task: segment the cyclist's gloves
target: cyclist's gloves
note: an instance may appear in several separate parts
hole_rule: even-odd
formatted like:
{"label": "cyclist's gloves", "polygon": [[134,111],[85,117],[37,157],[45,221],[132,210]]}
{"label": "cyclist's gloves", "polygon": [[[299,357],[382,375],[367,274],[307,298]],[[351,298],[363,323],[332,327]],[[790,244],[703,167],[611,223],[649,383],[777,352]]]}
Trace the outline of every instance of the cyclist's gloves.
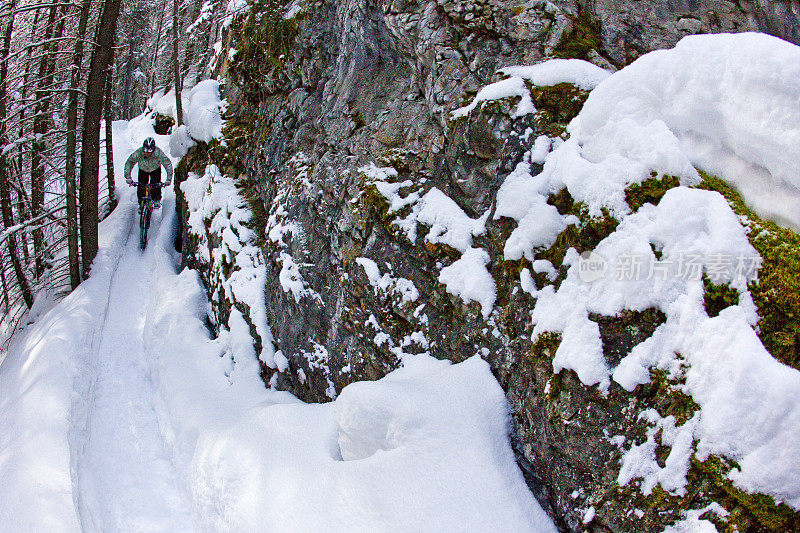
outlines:
{"label": "cyclist's gloves", "polygon": [[171,179],[167,179],[164,183],[164,185],[165,187],[169,187],[171,184]]}
{"label": "cyclist's gloves", "polygon": [[129,186],[133,184],[133,180],[131,178],[127,178],[126,181]]}

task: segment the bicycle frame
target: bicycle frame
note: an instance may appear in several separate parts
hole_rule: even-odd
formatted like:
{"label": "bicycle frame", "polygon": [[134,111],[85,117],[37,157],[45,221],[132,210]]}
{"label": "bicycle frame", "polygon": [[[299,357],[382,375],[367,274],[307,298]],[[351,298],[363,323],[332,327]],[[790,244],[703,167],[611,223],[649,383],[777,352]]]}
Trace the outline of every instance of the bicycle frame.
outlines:
{"label": "bicycle frame", "polygon": [[166,185],[162,182],[155,184],[132,182],[132,185],[138,186],[143,186],[145,189],[145,194],[142,200],[142,209],[140,215],[140,249],[144,250],[147,244],[147,237],[153,206],[152,208],[153,201],[151,194],[151,189],[155,187],[165,187]]}

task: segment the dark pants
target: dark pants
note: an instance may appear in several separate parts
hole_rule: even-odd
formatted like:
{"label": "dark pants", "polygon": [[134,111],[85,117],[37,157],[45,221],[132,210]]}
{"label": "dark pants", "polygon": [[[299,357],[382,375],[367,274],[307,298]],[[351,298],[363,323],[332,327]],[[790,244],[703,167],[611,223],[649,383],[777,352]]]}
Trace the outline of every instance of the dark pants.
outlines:
{"label": "dark pants", "polygon": [[[146,183],[153,184],[158,184],[161,180],[161,167],[158,167],[155,171],[147,173],[139,169],[138,178],[138,183],[142,184]],[[162,196],[162,192],[160,187],[152,187],[150,190],[150,196],[155,201],[160,201]],[[137,195],[139,203],[141,203],[146,193],[144,186],[141,185],[137,187]]]}

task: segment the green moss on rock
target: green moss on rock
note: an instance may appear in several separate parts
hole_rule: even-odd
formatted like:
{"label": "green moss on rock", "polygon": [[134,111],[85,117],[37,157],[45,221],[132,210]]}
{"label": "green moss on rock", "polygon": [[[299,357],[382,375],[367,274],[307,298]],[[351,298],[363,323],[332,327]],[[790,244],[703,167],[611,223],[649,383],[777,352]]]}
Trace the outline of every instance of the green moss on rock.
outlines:
{"label": "green moss on rock", "polygon": [[560,136],[566,131],[566,127],[573,118],[578,115],[589,95],[589,91],[584,91],[569,83],[562,83],[552,86],[545,86],[541,87],[529,85],[533,102],[537,110],[535,119],[542,132],[552,137]]}
{"label": "green moss on rock", "polygon": [[569,58],[586,59],[591,50],[599,50],[601,45],[600,28],[599,22],[592,19],[586,11],[581,11],[578,15],[572,19],[572,28],[570,32],[563,36],[554,49],[552,55],[559,58]]}
{"label": "green moss on rock", "polygon": [[740,195],[729,185],[720,179],[701,172],[703,179],[700,188],[720,192],[728,201],[737,215],[743,218],[749,229],[748,238],[763,260],[757,281],[750,284],[749,289],[758,310],[759,319],[757,332],[766,349],[778,360],[800,370],[800,236],[792,230],[782,227],[773,222],[762,219],[746,206]]}
{"label": "green moss on rock", "polygon": [[739,303],[739,292],[728,285],[722,284],[717,285],[713,283],[706,277],[703,278],[705,290],[704,295],[704,306],[707,314],[711,317],[716,317],[724,309],[728,307]]}
{"label": "green moss on rock", "polygon": [[269,215],[266,209],[266,205],[259,192],[261,187],[259,181],[246,174],[241,176],[234,183],[246,201],[251,213],[250,219],[243,224],[254,231],[256,236],[256,244],[261,247],[265,246],[267,241],[266,230]]}
{"label": "green moss on rock", "polygon": [[659,369],[651,369],[650,373],[651,379],[651,395],[650,402],[658,407],[661,416],[674,416],[676,421],[676,425],[680,426],[693,417],[700,408],[693,398],[682,392],[679,387],[682,385],[682,380],[670,379],[666,371]]}
{"label": "green moss on rock", "polygon": [[619,223],[604,207],[602,211],[602,217],[593,217],[589,215],[588,208],[582,203],[574,201],[566,188],[548,197],[548,203],[555,206],[562,215],[569,214],[577,216],[580,221],[578,225],[571,225],[558,235],[554,244],[548,249],[537,252],[536,259],[547,259],[560,272],[555,284],[558,286],[566,273],[566,269],[562,265],[567,251],[571,248],[575,248],[578,253],[593,250],[598,244],[615,230]]}
{"label": "green moss on rock", "polygon": [[531,347],[529,354],[532,361],[539,361],[544,360],[549,362],[553,359],[562,339],[561,333],[545,332],[538,336],[536,340]]}
{"label": "green moss on rock", "polygon": [[632,211],[637,211],[640,207],[646,203],[657,205],[668,190],[679,186],[680,182],[678,178],[673,176],[654,176],[644,181],[640,184],[632,184],[626,188],[625,192],[626,200]]}
{"label": "green moss on rock", "polygon": [[546,398],[551,401],[555,401],[559,396],[563,388],[560,374],[552,374],[552,359],[553,360],[562,340],[562,334],[553,332],[545,332],[540,334],[530,348],[527,358],[529,362],[540,368],[545,370],[547,374],[551,374],[545,389]]}
{"label": "green moss on rock", "polygon": [[390,205],[388,201],[378,190],[374,183],[367,181],[362,188],[362,193],[360,197],[362,205],[368,210],[374,211],[379,219],[385,224],[389,223],[395,218],[394,214],[389,214]]}
{"label": "green moss on rock", "polygon": [[243,16],[236,18],[231,25],[233,40],[236,44],[236,53],[228,65],[228,72],[233,83],[240,87],[248,99],[257,102],[261,96],[275,92],[282,85],[274,83],[279,70],[283,68],[293,49],[295,40],[299,32],[297,18],[285,19],[286,2],[279,0],[259,0],[250,4],[250,10]]}
{"label": "green moss on rock", "polygon": [[730,518],[725,521],[729,528],[741,531],[768,531],[773,532],[796,531],[800,524],[800,513],[795,512],[785,504],[776,504],[773,498],[762,494],[745,492],[735,487],[727,476],[730,471],[739,466],[734,462],[711,455],[705,462],[692,458],[692,468],[698,471],[718,489],[728,496],[729,501],[725,503],[726,508],[732,509],[738,506],[743,507],[737,512],[732,512]]}
{"label": "green moss on rock", "polygon": [[213,139],[209,144],[209,151],[211,159],[215,161],[222,173],[231,176],[238,176],[246,172],[246,166],[238,155],[242,149],[255,133],[254,117],[243,109],[241,111],[225,117],[225,123],[222,129],[224,144]]}

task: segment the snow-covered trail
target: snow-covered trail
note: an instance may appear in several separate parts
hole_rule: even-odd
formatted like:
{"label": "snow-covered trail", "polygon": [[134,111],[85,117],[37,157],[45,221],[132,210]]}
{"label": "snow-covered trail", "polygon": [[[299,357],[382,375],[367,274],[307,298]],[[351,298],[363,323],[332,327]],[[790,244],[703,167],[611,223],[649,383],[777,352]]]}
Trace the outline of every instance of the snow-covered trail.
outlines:
{"label": "snow-covered trail", "polygon": [[[180,255],[173,250],[176,219],[174,193],[166,189],[163,210],[153,218],[147,251],[139,251],[135,191],[123,185],[117,209],[101,224],[99,250],[90,278],[16,337],[0,367],[0,532],[39,531],[319,531],[346,532],[492,530],[550,533],[556,529],[526,487],[508,442],[508,409],[505,397],[486,363],[477,357],[456,365],[424,356],[404,360],[404,367],[376,382],[355,383],[345,388],[336,401],[322,405],[305,405],[292,395],[265,387],[249,328],[237,309],[215,337],[207,327],[209,300],[196,270],[179,271]],[[115,165],[119,177],[126,157],[145,135],[152,135],[152,125],[141,121],[115,122]],[[166,149],[166,137],[156,139]]]}
{"label": "snow-covered trail", "polygon": [[[108,305],[101,330],[97,357],[97,375],[91,398],[85,399],[91,406],[88,419],[85,449],[77,464],[81,519],[84,527],[100,531],[187,531],[192,522],[191,513],[179,490],[175,470],[167,455],[157,419],[155,400],[156,389],[149,370],[144,347],[143,331],[151,289],[154,253],[164,253],[151,247],[143,253],[138,249],[138,225],[132,225],[123,253],[112,276]],[[157,231],[161,217],[159,211],[154,215],[151,231]]]}
{"label": "snow-covered trail", "polygon": [[[122,182],[117,188],[119,205],[100,226],[100,247],[89,279],[17,337],[0,368],[0,512],[0,531],[185,531],[195,529],[186,491],[181,489],[157,416],[157,386],[153,381],[143,335],[149,307],[153,305],[154,265],[166,263],[174,273],[178,260],[169,245],[175,226],[174,193],[165,190],[165,209],[154,213],[150,229],[151,244],[143,253],[139,248],[135,190]],[[149,132],[130,131],[126,122],[115,122],[115,168],[118,181],[122,181],[125,159]],[[166,150],[166,138],[159,138],[159,145]]]}

